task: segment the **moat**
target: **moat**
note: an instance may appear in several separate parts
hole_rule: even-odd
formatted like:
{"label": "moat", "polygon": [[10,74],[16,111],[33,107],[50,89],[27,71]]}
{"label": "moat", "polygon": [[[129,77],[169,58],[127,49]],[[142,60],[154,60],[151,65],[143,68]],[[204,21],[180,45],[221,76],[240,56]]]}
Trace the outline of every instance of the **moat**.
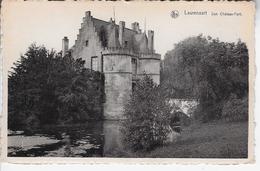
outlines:
{"label": "moat", "polygon": [[17,157],[60,157],[104,157],[115,156],[115,155],[119,157],[124,155],[123,147],[121,139],[120,130],[120,122],[116,121],[100,121],[98,122],[92,122],[81,124],[77,124],[62,126],[47,126],[41,129],[33,129],[29,132],[18,131],[11,133],[8,137],[8,156]]}

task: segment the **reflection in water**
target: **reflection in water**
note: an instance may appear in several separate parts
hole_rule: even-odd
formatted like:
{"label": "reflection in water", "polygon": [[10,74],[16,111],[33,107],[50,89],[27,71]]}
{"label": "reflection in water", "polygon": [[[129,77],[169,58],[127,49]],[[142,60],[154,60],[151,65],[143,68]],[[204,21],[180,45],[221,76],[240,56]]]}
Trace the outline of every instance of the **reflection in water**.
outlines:
{"label": "reflection in water", "polygon": [[116,156],[120,157],[121,154],[123,154],[123,147],[121,139],[120,126],[119,122],[115,121],[106,121],[104,122],[95,122],[77,125],[61,126],[51,126],[36,130],[32,130],[29,135],[26,131],[21,135],[12,134],[8,136],[8,156],[18,156],[22,157],[39,156],[67,157],[97,157]]}
{"label": "reflection in water", "polygon": [[71,142],[70,135],[65,134],[67,133],[62,133],[62,138],[61,142],[63,142],[65,147],[65,149],[64,147],[65,152],[64,156],[71,156],[72,155],[71,146]]}
{"label": "reflection in water", "polygon": [[123,151],[122,137],[121,134],[120,129],[120,125],[118,122],[112,121],[108,121],[103,124],[104,135],[105,137],[104,145],[104,149],[103,151],[104,156],[111,157],[120,157],[120,155]]}

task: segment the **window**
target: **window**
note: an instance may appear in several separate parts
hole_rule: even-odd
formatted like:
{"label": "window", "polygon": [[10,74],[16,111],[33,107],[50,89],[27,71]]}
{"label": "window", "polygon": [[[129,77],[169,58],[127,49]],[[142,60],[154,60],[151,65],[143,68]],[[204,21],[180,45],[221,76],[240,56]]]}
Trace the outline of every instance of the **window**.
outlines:
{"label": "window", "polygon": [[87,39],[85,42],[85,46],[87,47],[89,42],[88,41]]}
{"label": "window", "polygon": [[132,74],[137,74],[137,60],[134,58],[133,57],[131,61],[132,65]]}
{"label": "window", "polygon": [[91,70],[97,71],[98,69],[98,60],[97,56],[93,56],[92,58],[91,56]]}
{"label": "window", "polygon": [[132,91],[134,91],[136,86],[136,83],[134,82],[132,82]]}
{"label": "window", "polygon": [[125,41],[125,47],[129,46],[128,45],[128,41]]}

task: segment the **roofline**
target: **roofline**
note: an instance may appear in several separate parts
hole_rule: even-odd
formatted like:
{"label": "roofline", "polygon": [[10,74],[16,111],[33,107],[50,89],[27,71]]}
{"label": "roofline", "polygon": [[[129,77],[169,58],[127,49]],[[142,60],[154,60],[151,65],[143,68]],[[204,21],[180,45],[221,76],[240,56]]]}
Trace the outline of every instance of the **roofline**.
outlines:
{"label": "roofline", "polygon": [[[93,17],[92,16],[93,19],[98,20],[104,22],[108,23],[106,24],[112,24],[108,21],[103,20]],[[124,28],[127,29],[130,31],[137,33],[138,32],[134,30],[126,27]],[[119,25],[115,23],[115,25],[119,27]]]}

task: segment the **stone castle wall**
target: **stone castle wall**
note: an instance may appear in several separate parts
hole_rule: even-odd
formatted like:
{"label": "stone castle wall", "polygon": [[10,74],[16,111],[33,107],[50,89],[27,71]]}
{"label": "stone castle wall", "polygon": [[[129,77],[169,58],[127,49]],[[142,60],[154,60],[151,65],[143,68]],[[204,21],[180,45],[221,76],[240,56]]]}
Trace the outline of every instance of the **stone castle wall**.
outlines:
{"label": "stone castle wall", "polygon": [[105,87],[106,101],[104,107],[104,117],[105,119],[114,120],[122,119],[123,107],[125,103],[126,103],[130,96],[132,91],[132,77],[131,58],[135,55],[130,52],[131,51],[126,51],[122,49],[118,48],[110,48],[102,52],[103,60],[103,72],[105,76]]}
{"label": "stone castle wall", "polygon": [[150,54],[141,54],[139,60],[140,64],[140,68],[139,77],[140,79],[144,74],[144,73],[148,75],[152,78],[155,83],[160,84],[160,56],[161,55],[152,53]]}
{"label": "stone castle wall", "polygon": [[[97,68],[96,70],[104,73],[105,100],[104,107],[104,119],[115,120],[122,119],[123,107],[129,98],[132,92],[132,86],[133,82],[143,77],[144,73],[152,77],[154,81],[158,84],[160,83],[160,55],[154,53],[153,46],[153,38],[154,36],[153,31],[148,31],[148,39],[145,33],[141,33],[137,22],[134,25],[134,29],[124,28],[124,22],[120,22],[119,31],[119,37],[117,37],[116,32],[112,28],[117,28],[114,22],[107,22],[93,18],[88,10],[83,19],[75,45],[71,48],[72,56],[75,58],[82,58],[86,62],[84,67],[93,69],[91,65],[92,64],[91,60],[94,56],[97,61]],[[107,33],[108,38],[108,45],[112,46],[103,47],[104,42],[101,35],[101,29],[104,24],[108,26]],[[120,45],[116,45],[119,43],[109,43],[113,40],[119,41],[116,39],[119,39]],[[131,71],[135,68],[132,62],[136,62],[136,71]]]}
{"label": "stone castle wall", "polygon": [[137,64],[137,79],[141,79],[144,75],[144,73],[152,77],[152,78],[158,85],[160,82],[160,55],[152,53],[142,54],[137,54],[132,51],[121,48],[107,48],[102,51],[103,65],[103,72],[105,76],[105,87],[106,101],[104,107],[104,118],[112,120],[122,119],[123,107],[129,98],[132,92],[133,74],[132,68],[132,64],[131,60],[136,58]]}
{"label": "stone castle wall", "polygon": [[98,59],[98,71],[101,71],[101,53],[103,49],[103,48],[99,39],[99,37],[97,32],[94,26],[94,24],[92,20],[92,15],[91,17],[89,13],[86,13],[86,15],[83,19],[83,21],[79,30],[79,34],[77,36],[77,40],[75,40],[75,44],[72,48],[72,56],[75,58],[83,58],[81,59],[85,60],[85,67],[87,68],[91,68],[91,57],[92,57],[96,56]]}

